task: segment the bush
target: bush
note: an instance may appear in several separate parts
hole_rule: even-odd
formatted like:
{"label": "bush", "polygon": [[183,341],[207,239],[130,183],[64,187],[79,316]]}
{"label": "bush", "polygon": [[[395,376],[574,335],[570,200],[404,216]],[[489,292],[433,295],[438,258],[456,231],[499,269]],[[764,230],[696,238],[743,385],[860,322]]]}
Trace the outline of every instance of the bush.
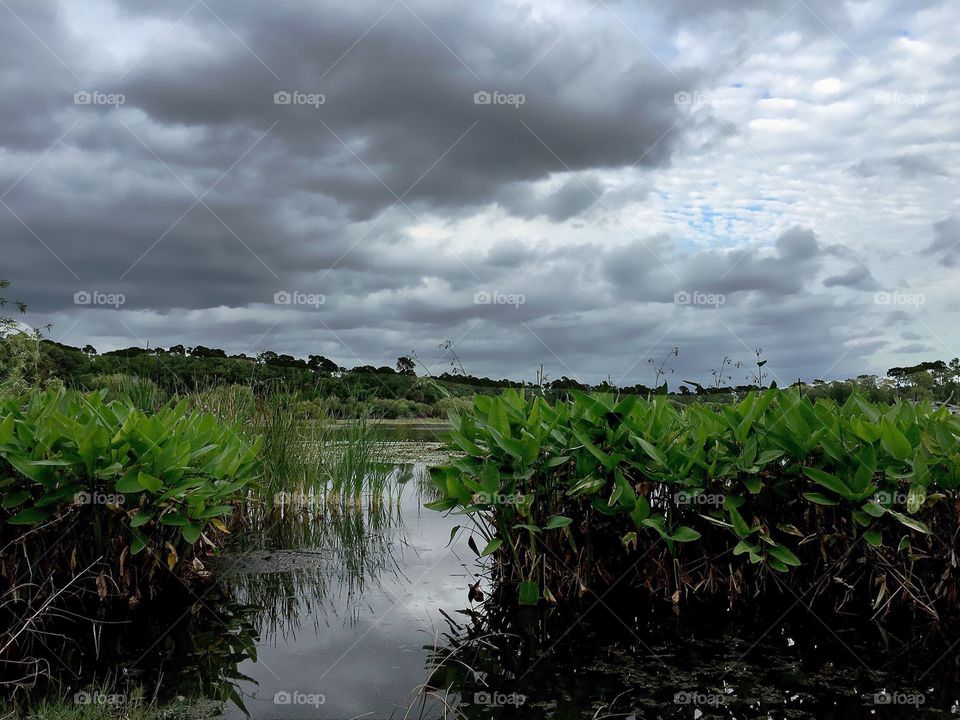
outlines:
{"label": "bush", "polygon": [[811,401],[794,391],[768,390],[731,405],[674,407],[667,399],[616,398],[571,391],[569,400],[555,405],[508,390],[500,398],[476,397],[472,411],[454,420],[452,447],[466,456],[430,473],[443,498],[429,506],[439,510],[459,508],[472,518],[487,543],[481,554],[496,556],[500,579],[519,583],[522,602],[582,593],[587,584],[605,584],[628,573],[635,583],[678,603],[683,595],[742,595],[779,589],[770,572],[794,584],[817,578],[817,588],[840,602],[860,600],[865,608],[907,603],[932,613],[960,608],[960,585],[951,560],[960,511],[960,419],[926,404],[873,405],[855,394],[842,406],[830,400]]}
{"label": "bush", "polygon": [[386,419],[409,419],[418,417],[418,409],[417,404],[409,400],[397,399],[373,399],[364,403],[370,415],[375,418]]}
{"label": "bush", "polygon": [[448,397],[435,402],[430,411],[430,416],[440,418],[446,419],[452,414],[459,415],[469,413],[473,407],[473,402],[472,398],[460,397]]}
{"label": "bush", "polygon": [[171,571],[191,555],[195,545],[212,528],[225,529],[220,518],[232,512],[232,504],[256,477],[259,442],[252,444],[208,414],[188,411],[185,402],[148,416],[128,399],[106,400],[106,390],[88,394],[53,390],[32,393],[0,402],[0,479],[0,532],[5,540],[55,519],[88,512],[89,544],[79,548],[81,560],[102,555],[119,561],[126,551],[135,556],[148,547],[162,555]]}

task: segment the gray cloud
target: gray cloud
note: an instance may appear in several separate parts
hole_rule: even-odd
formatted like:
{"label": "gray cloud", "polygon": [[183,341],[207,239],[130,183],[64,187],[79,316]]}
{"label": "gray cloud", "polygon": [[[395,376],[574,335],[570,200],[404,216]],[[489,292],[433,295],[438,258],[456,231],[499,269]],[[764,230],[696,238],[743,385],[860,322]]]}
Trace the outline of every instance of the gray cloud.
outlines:
{"label": "gray cloud", "polygon": [[934,224],[934,238],[923,251],[926,254],[937,255],[939,263],[947,267],[955,267],[960,261],[960,218],[950,217]]}
{"label": "gray cloud", "polygon": [[843,273],[826,278],[823,283],[825,287],[847,287],[852,289],[867,290],[878,290],[880,286],[868,268],[864,266],[856,266]]}
{"label": "gray cloud", "polygon": [[[33,323],[54,322],[53,338],[80,345],[206,344],[246,353],[271,347],[300,355],[321,351],[343,363],[383,364],[414,348],[427,354],[450,338],[473,373],[522,376],[544,361],[552,373],[649,383],[647,359],[680,345],[674,378],[708,379],[711,359],[764,347],[780,379],[848,375],[895,364],[894,354],[926,352],[908,331],[920,317],[939,334],[951,331],[949,273],[960,261],[960,222],[954,217],[953,166],[942,157],[958,89],[945,34],[957,12],[944,2],[923,13],[904,7],[809,1],[571,4],[546,11],[502,1],[467,7],[428,0],[395,5],[274,3],[108,1],[87,6],[55,1],[9,0],[0,28],[0,87],[6,113],[0,131],[0,272],[31,305]],[[900,278],[931,296],[919,309],[878,306],[856,292],[878,289],[878,278]],[[123,293],[122,310],[76,306],[72,295],[81,290]],[[318,308],[274,305],[279,289],[324,294]],[[124,105],[73,104],[74,92],[122,92]],[[722,294],[722,307],[676,306],[677,292]],[[322,105],[274,104],[277,91],[324,93]],[[926,95],[923,106],[876,104],[876,91]],[[523,94],[522,105],[474,104],[480,91]],[[523,302],[476,303],[476,293],[523,297]]]}

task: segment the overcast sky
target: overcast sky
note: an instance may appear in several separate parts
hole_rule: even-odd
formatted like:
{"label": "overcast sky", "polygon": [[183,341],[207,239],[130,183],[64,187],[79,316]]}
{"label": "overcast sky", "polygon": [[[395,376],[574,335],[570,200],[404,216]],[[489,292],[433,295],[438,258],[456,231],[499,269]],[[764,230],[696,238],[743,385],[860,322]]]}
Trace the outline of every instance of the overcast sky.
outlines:
{"label": "overcast sky", "polygon": [[51,339],[101,348],[203,344],[248,353],[324,354],[342,365],[387,364],[413,350],[439,373],[450,363],[437,346],[449,339],[470,374],[531,379],[541,361],[550,377],[652,384],[652,368],[676,345],[671,386],[681,379],[707,381],[724,356],[746,360],[761,346],[777,380],[847,377],[960,353],[960,194],[960,2],[802,0],[533,2],[398,0],[323,2],[212,0],[1,0],[0,5],[0,275],[14,282],[12,297],[29,302],[32,325],[52,323]]}

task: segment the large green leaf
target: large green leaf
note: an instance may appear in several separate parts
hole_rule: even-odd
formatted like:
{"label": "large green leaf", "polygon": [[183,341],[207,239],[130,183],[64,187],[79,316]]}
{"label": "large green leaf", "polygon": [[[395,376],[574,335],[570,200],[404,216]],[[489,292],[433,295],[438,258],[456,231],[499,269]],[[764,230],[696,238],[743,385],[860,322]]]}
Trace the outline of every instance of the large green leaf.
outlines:
{"label": "large green leaf", "polygon": [[832,474],[817,468],[809,467],[805,467],[804,472],[807,477],[827,489],[839,495],[844,498],[850,498],[853,494],[844,482]]}
{"label": "large green leaf", "polygon": [[498,550],[501,546],[503,544],[503,540],[500,538],[493,538],[488,542],[483,550],[480,555],[480,557],[484,557],[492,554]]}
{"label": "large green leaf", "polygon": [[911,457],[913,448],[906,436],[886,418],[882,418],[880,426],[881,438],[881,444],[885,451],[897,460],[906,461]]}
{"label": "large green leaf", "polygon": [[46,508],[30,507],[18,513],[9,519],[8,523],[12,525],[32,525],[46,520],[50,518],[52,514],[52,509]]}
{"label": "large green leaf", "polygon": [[137,482],[143,488],[152,492],[157,492],[162,488],[163,484],[162,480],[142,471],[138,473]]}
{"label": "large green leaf", "polygon": [[540,596],[539,586],[536,582],[528,581],[521,581],[519,588],[519,601],[521,605],[535,605],[538,603]]}

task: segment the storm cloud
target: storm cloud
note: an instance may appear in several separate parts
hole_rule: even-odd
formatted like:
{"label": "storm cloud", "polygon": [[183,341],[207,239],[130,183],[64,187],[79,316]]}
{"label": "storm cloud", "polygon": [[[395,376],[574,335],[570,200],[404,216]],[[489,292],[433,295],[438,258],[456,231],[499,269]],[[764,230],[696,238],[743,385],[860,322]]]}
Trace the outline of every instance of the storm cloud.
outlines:
{"label": "storm cloud", "polygon": [[[7,0],[0,9],[0,99],[0,274],[30,307],[28,323],[53,326],[52,339],[107,349],[136,345],[201,344],[249,353],[271,348],[296,355],[325,354],[342,364],[391,364],[412,349],[443,371],[448,360],[438,346],[449,339],[471,373],[529,378],[541,362],[552,375],[649,383],[649,360],[679,346],[676,373],[693,380],[708,378],[715,357],[746,357],[763,346],[771,370],[787,380],[877,372],[920,355],[955,356],[960,343],[949,307],[955,304],[960,235],[952,159],[960,149],[960,96],[953,36],[960,10],[945,0],[914,8],[866,0],[842,2],[534,3],[501,1],[469,5],[410,0],[350,3],[98,0],[82,4],[53,0]],[[96,303],[98,293],[124,297],[120,307]]]}

